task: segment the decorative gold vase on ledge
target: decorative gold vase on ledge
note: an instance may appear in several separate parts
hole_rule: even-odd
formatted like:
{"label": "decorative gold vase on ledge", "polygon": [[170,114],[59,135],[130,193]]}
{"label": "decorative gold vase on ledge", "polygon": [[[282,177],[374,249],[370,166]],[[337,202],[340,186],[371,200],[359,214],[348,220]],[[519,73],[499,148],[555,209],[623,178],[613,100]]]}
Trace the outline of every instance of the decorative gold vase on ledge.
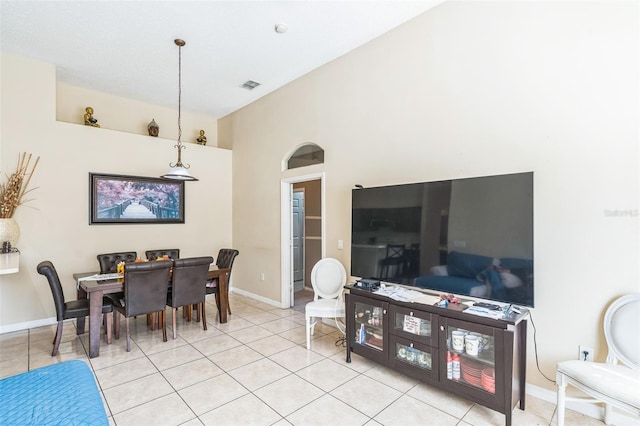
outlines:
{"label": "decorative gold vase on ledge", "polygon": [[15,247],[19,238],[20,234],[20,229],[17,223],[14,218],[0,218],[0,244],[6,241],[10,242],[11,246]]}

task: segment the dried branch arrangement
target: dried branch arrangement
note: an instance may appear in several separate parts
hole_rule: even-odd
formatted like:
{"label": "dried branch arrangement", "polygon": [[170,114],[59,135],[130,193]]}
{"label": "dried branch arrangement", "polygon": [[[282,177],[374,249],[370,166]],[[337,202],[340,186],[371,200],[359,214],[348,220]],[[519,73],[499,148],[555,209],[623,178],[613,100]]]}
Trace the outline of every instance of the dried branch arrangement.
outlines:
{"label": "dried branch arrangement", "polygon": [[0,184],[0,218],[12,218],[17,207],[29,201],[23,197],[35,188],[29,189],[29,183],[39,161],[40,156],[36,158],[31,167],[32,154],[22,153],[19,156],[16,171],[6,177],[8,177],[7,183]]}

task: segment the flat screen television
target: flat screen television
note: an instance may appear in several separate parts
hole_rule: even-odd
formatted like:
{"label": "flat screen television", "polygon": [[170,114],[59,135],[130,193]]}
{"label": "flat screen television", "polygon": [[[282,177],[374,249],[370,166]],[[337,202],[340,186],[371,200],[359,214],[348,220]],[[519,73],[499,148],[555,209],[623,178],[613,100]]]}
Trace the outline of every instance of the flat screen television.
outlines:
{"label": "flat screen television", "polygon": [[534,307],[533,216],[533,172],[521,173],[354,189],[352,197],[351,276],[365,278],[420,287],[436,293],[446,293],[525,306]]}

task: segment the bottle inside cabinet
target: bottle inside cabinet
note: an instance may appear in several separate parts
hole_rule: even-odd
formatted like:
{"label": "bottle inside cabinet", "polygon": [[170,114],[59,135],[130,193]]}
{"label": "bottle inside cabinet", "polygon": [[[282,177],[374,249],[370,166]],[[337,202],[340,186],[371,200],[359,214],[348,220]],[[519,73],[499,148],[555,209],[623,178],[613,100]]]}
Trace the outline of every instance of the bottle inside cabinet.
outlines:
{"label": "bottle inside cabinet", "polygon": [[383,351],[383,309],[377,306],[356,302],[355,305],[355,321],[356,325],[355,334],[355,343],[369,347],[379,351]]}
{"label": "bottle inside cabinet", "polygon": [[[452,375],[451,380],[481,389],[495,395],[495,363],[494,340],[493,336],[470,331],[460,328],[452,327],[448,327],[447,334],[447,343],[448,355],[447,360],[452,359],[452,367],[454,371]],[[459,368],[459,373],[454,372]]]}

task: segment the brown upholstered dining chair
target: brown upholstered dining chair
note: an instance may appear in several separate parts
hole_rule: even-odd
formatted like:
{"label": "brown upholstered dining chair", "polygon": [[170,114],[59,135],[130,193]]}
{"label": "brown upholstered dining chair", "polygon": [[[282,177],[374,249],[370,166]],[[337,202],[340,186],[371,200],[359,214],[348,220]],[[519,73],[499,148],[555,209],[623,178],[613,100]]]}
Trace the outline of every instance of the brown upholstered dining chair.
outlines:
{"label": "brown upholstered dining chair", "polygon": [[207,330],[205,306],[207,274],[210,264],[213,263],[213,257],[208,256],[206,257],[195,257],[175,260],[172,275],[172,285],[167,298],[167,304],[173,308],[172,318],[173,338],[177,338],[176,324],[177,308],[186,306],[190,310],[192,305],[196,305],[198,310],[198,319],[202,315],[203,329]]}
{"label": "brown upholstered dining chair", "polygon": [[[137,251],[130,251],[128,252],[121,252],[98,254],[97,258],[100,268],[100,274],[116,273],[118,264],[123,261],[126,263],[133,262],[137,259]],[[124,292],[118,292],[107,295],[112,301],[116,305],[120,300],[124,298]]]}
{"label": "brown upholstered dining chair", "polygon": [[137,252],[133,251],[128,252],[108,253],[102,254],[98,254],[97,258],[100,268],[100,273],[103,274],[109,273],[113,273],[117,272],[117,265],[122,261],[126,262],[126,263],[135,261],[137,257]]}
{"label": "brown upholstered dining chair", "polygon": [[[75,318],[85,317],[89,315],[89,299],[82,299],[65,302],[64,294],[60,280],[56,270],[51,261],[42,261],[37,266],[37,272],[47,278],[53,297],[56,310],[56,315],[58,323],[56,333],[53,342],[52,356],[56,356],[61,341],[64,320]],[[111,319],[112,305],[111,300],[105,296],[103,300],[102,312],[105,316],[105,320],[107,343],[111,344]]]}
{"label": "brown upholstered dining chair", "polygon": [[156,250],[149,250],[145,251],[145,255],[148,260],[155,260],[162,257],[166,255],[170,260],[175,260],[180,258],[180,249],[158,249]]}
{"label": "brown upholstered dining chair", "polygon": [[[146,259],[150,261],[154,261],[160,258],[161,260],[165,255],[171,260],[177,260],[180,256],[180,249],[156,249],[154,250],[146,250],[145,255]],[[157,325],[156,316],[154,315],[149,315],[147,318],[147,322],[153,331]]]}
{"label": "brown upholstered dining chair", "polygon": [[[235,259],[239,254],[239,250],[233,249],[224,248],[220,249],[216,261],[216,266],[219,268],[224,268],[229,269],[227,276],[227,293],[229,286],[230,280],[233,264]],[[215,294],[216,300],[216,304],[220,310],[220,305],[218,293],[218,286],[217,279],[213,280],[208,282],[206,289],[207,294]],[[228,313],[231,314],[230,304],[228,308]]]}
{"label": "brown upholstered dining chair", "polygon": [[[160,258],[161,260],[165,255],[171,260],[177,260],[180,256],[180,249],[157,249],[155,250],[149,250],[145,251],[145,255],[147,260],[154,261]],[[147,322],[153,331],[157,324],[157,319],[155,315],[149,315],[147,318]]]}
{"label": "brown upholstered dining chair", "polygon": [[155,313],[159,313],[159,321],[163,331],[163,341],[167,341],[166,332],[166,320],[165,311],[167,295],[170,279],[170,272],[174,261],[166,260],[150,262],[130,263],[125,264],[124,275],[124,298],[114,304],[114,316],[115,336],[119,339],[120,329],[119,313],[125,316],[126,325],[127,351],[130,352],[130,333],[129,318],[133,316]]}

